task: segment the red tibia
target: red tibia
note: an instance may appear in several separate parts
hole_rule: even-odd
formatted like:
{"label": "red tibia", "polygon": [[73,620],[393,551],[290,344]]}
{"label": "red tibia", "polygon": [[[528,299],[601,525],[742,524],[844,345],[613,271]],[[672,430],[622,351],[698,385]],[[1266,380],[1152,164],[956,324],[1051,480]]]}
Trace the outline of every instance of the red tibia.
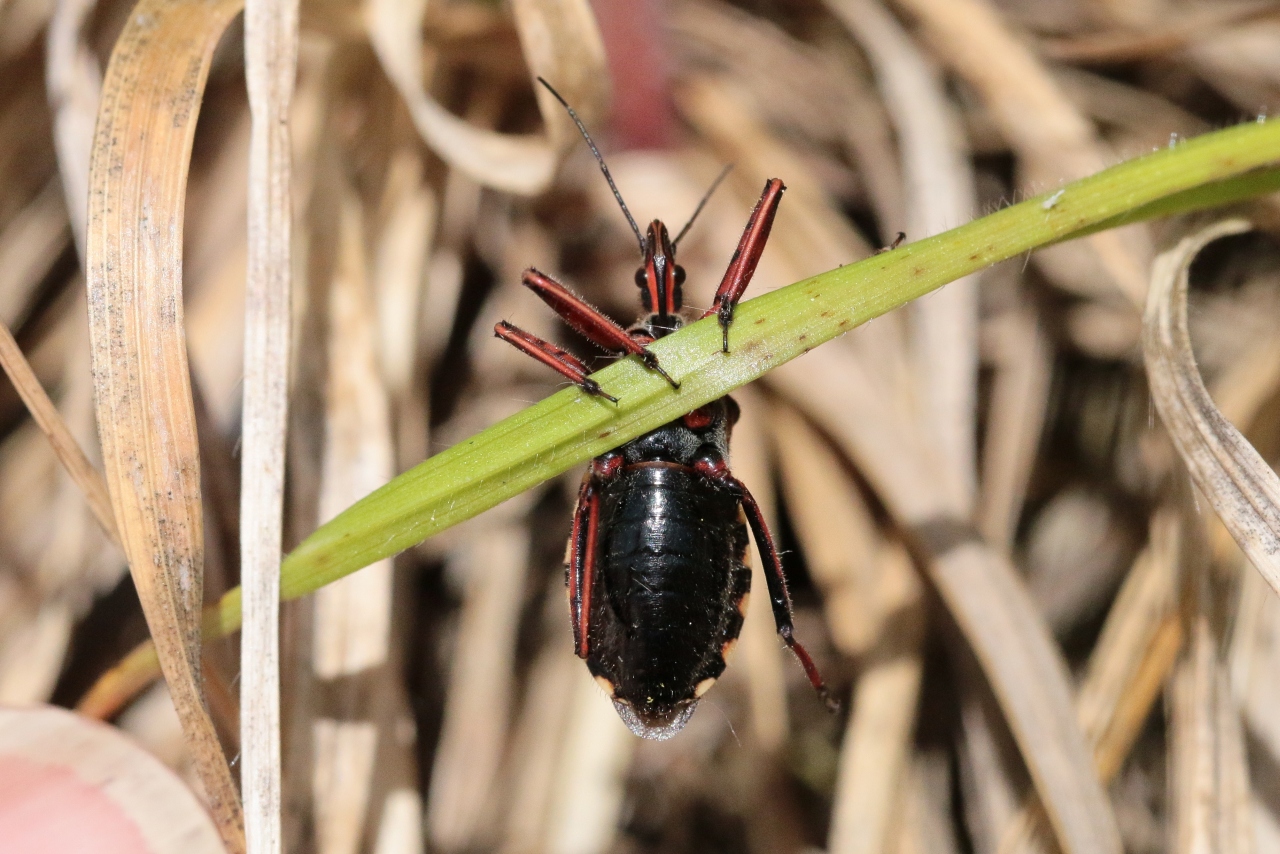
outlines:
{"label": "red tibia", "polygon": [[798,641],[794,639],[792,627],[789,625],[779,631],[779,634],[799,660],[811,684],[827,706],[834,712],[838,710],[838,704],[831,696],[815,664],[805,648]]}
{"label": "red tibia", "polygon": [[507,342],[556,371],[591,394],[606,398],[617,404],[618,399],[605,393],[595,381],[589,378],[585,364],[566,351],[505,321],[500,321],[494,328],[495,336]]}
{"label": "red tibia", "polygon": [[594,343],[608,351],[630,353],[640,355],[645,352],[643,346],[633,339],[624,329],[558,282],[531,267],[523,273],[522,283],[532,290],[571,326]]}
{"label": "red tibia", "polygon": [[702,317],[718,314],[724,334],[724,351],[728,353],[728,327],[732,319],[733,310],[751,281],[767,241],[785,187],[780,179],[775,178],[767,181],[761,196],[749,219],[738,246],[714,298],[713,305]]}

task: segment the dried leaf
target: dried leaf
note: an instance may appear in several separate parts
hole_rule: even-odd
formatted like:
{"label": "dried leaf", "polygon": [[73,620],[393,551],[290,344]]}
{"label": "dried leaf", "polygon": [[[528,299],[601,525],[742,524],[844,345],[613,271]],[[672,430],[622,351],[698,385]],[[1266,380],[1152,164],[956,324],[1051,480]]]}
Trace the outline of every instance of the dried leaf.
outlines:
{"label": "dried leaf", "polygon": [[116,44],[106,76],[92,159],[86,259],[97,413],[107,479],[123,545],[179,716],[224,843],[232,852],[244,851],[243,822],[237,793],[203,700],[200,671],[203,542],[198,451],[182,317],[182,260],[183,206],[195,123],[213,49],[226,26],[240,10],[240,0],[207,3],[143,0],[131,15]]}
{"label": "dried leaf", "polygon": [[[365,19],[369,37],[385,71],[402,96],[424,141],[444,160],[482,185],[525,195],[540,193],[549,185],[560,157],[577,138],[576,130],[563,109],[548,92],[537,86],[536,95],[547,129],[547,136],[517,136],[481,129],[450,113],[426,92],[423,82],[421,31],[427,0],[366,0]],[[608,79],[603,47],[590,5],[584,0],[516,0],[512,3],[516,25],[532,77],[541,76],[553,84],[588,122],[602,113]]]}
{"label": "dried leaf", "polygon": [[1187,469],[1240,548],[1275,591],[1280,592],[1280,479],[1239,431],[1224,418],[1207,392],[1196,365],[1187,328],[1186,304],[1189,266],[1202,247],[1218,238],[1247,231],[1251,227],[1242,220],[1227,220],[1188,236],[1156,259],[1144,320],[1143,351],[1153,401]]}

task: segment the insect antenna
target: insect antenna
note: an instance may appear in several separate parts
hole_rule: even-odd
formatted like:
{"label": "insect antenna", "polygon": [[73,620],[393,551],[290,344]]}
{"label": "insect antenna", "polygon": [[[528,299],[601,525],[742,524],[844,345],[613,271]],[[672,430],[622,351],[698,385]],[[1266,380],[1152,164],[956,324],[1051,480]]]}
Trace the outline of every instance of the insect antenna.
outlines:
{"label": "insect antenna", "polygon": [[689,219],[672,242],[673,247],[677,247],[680,241],[689,230],[707,202],[721,183],[733,168],[734,164],[729,162],[722,170],[706,191]]}
{"label": "insect antenna", "polygon": [[575,111],[561,95],[542,76],[535,78],[557,99],[566,110],[587,143],[623,212],[627,219],[638,241],[641,255],[645,255],[645,242],[636,222],[621,195],[601,154],[592,139],[587,129]]}

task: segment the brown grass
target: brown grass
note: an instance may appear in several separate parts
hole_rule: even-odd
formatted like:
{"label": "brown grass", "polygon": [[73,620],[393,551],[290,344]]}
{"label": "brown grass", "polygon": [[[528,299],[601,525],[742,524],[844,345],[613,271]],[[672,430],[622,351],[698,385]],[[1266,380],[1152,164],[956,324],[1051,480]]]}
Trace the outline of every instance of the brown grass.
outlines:
{"label": "brown grass", "polygon": [[[333,3],[253,5],[247,40],[236,3],[0,0],[0,357],[13,384],[0,379],[0,704],[75,704],[150,631],[168,687],[103,682],[90,707],[183,774],[210,810],[229,852],[768,852],[1280,852],[1277,573],[1280,430],[1280,283],[1273,200],[1239,210],[1261,229],[1204,248],[1200,221],[1126,227],[1001,264],[820,347],[742,390],[733,469],[754,491],[785,548],[798,629],[843,705],[829,716],[773,632],[761,575],[736,657],[683,734],[663,744],[635,740],[572,652],[560,567],[577,478],[559,479],[285,608],[274,627],[277,554],[392,476],[557,388],[560,380],[488,334],[498,318],[590,354],[518,281],[525,266],[552,272],[623,321],[637,313],[634,239],[567,115],[531,78],[549,78],[591,126],[633,213],[678,228],[726,161],[736,166],[679,249],[690,307],[707,306],[765,177],[789,186],[752,290],[759,293],[863,257],[902,229],[912,241],[1188,135],[1273,112],[1280,106],[1280,21],[1275,4],[1110,0],[806,0],[789,4],[708,0],[548,0]],[[200,606],[244,583],[246,639],[198,646]]]}

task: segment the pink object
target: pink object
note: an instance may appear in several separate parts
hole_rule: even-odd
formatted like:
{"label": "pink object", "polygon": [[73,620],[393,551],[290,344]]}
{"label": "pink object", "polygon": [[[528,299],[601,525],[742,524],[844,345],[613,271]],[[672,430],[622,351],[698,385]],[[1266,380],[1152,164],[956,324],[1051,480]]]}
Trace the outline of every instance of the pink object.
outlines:
{"label": "pink object", "polygon": [[665,0],[593,0],[592,4],[605,46],[613,92],[612,102],[611,141],[613,150],[666,149],[672,145],[675,134],[674,110],[668,77],[668,64],[665,45]]}
{"label": "pink object", "polygon": [[38,706],[18,709],[0,707],[0,854],[225,854],[215,827],[196,796],[173,772],[119,730],[59,708]]}
{"label": "pink object", "polygon": [[84,782],[69,768],[45,765],[18,756],[0,756],[0,848],[7,854],[73,854],[79,852],[98,854],[138,854],[152,850],[135,823],[129,818],[122,806],[114,802],[102,791]]}

